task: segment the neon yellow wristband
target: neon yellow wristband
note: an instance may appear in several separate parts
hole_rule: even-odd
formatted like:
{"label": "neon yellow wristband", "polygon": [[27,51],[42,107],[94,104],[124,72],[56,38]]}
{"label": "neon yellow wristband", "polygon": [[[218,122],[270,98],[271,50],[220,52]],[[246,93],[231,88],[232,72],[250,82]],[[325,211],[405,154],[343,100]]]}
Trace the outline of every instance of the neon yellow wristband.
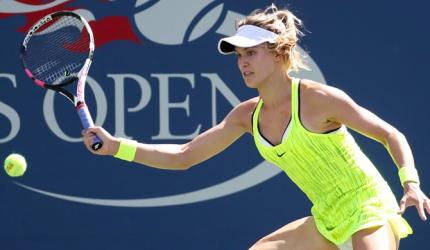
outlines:
{"label": "neon yellow wristband", "polygon": [[123,138],[119,138],[120,142],[119,148],[117,152],[114,156],[114,157],[127,161],[132,161],[134,160],[137,148],[137,141]]}
{"label": "neon yellow wristband", "polygon": [[398,173],[402,186],[404,186],[405,182],[413,182],[419,184],[420,184],[418,173],[416,168],[414,167],[408,166],[404,166],[399,169]]}

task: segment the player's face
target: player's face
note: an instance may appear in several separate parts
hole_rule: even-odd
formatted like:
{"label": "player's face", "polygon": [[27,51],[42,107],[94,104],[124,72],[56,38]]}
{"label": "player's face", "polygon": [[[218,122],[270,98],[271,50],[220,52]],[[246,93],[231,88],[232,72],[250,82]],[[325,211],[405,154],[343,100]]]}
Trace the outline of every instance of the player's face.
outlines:
{"label": "player's face", "polygon": [[247,86],[253,88],[257,88],[267,80],[274,71],[275,63],[275,58],[274,54],[269,51],[265,45],[259,45],[257,46],[248,48],[244,48],[236,47],[236,51],[238,66],[245,82]]}

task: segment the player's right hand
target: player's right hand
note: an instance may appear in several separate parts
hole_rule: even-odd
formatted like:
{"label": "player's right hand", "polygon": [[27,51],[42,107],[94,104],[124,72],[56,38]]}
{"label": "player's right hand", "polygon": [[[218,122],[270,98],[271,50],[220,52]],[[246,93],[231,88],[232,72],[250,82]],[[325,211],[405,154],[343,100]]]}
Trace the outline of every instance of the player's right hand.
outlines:
{"label": "player's right hand", "polygon": [[[97,126],[96,126],[85,129],[82,132],[83,137],[83,141],[87,149],[91,152],[98,155],[114,155],[118,151],[119,145],[120,142],[118,138],[113,137],[111,134],[101,127]],[[103,143],[103,145],[99,150],[95,151],[91,148],[91,145],[95,137],[96,135]]]}

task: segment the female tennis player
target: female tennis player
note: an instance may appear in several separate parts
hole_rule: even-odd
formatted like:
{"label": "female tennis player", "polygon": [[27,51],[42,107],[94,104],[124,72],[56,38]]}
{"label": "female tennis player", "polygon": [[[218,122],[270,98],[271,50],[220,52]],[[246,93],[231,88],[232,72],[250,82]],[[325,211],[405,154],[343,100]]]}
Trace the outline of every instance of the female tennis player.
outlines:
{"label": "female tennis player", "polygon": [[[263,11],[257,10],[237,23],[237,33],[233,36],[221,39],[218,45],[219,51],[224,54],[236,53],[239,69],[247,86],[258,90],[258,96],[241,103],[230,112],[221,123],[199,135],[189,142],[181,145],[165,144],[147,144],[121,138],[116,138],[100,127],[90,128],[83,132],[85,145],[94,154],[111,155],[124,160],[133,161],[149,166],[164,169],[185,170],[221,152],[245,133],[251,134],[260,153],[265,159],[282,168],[312,202],[311,216],[294,221],[257,241],[250,249],[254,250],[271,249],[330,249],[389,250],[398,249],[400,240],[413,232],[401,215],[407,206],[415,206],[422,220],[426,220],[426,211],[430,214],[430,199],[421,191],[419,179],[410,147],[404,135],[395,128],[355,102],[343,91],[311,80],[291,78],[289,72],[307,68],[303,59],[295,48],[301,34],[301,21],[289,10],[278,10],[274,5]],[[404,188],[404,194],[399,206],[389,186],[372,163],[360,149],[347,129],[354,130],[383,144],[398,167],[400,181]],[[94,134],[103,140],[104,145],[99,151],[93,151],[90,146]]]}

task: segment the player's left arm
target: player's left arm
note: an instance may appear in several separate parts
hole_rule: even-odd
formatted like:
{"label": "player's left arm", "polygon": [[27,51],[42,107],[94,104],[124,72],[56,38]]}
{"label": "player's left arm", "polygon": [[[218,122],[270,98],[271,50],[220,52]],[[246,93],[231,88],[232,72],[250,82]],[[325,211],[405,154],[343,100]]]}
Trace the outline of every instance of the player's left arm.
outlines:
{"label": "player's left arm", "polygon": [[[359,105],[349,96],[343,91],[333,87],[325,86],[319,87],[320,104],[327,113],[327,120],[331,122],[336,122],[344,125],[362,134],[383,144],[391,156],[398,168],[406,167],[415,169],[413,153],[409,144],[403,133],[367,109]],[[406,207],[415,205],[422,220],[426,220],[425,209],[430,215],[430,200],[421,190],[419,184],[414,182],[404,182],[404,188],[405,194],[400,202],[400,212],[403,213]]]}
{"label": "player's left arm", "polygon": [[404,135],[397,129],[367,109],[359,105],[349,96],[343,91],[336,88],[327,86],[323,90],[325,94],[323,102],[327,115],[327,120],[333,122],[341,123],[354,130],[366,136],[383,144],[387,149],[391,155],[395,163],[398,167],[405,166],[414,166],[414,158],[410,147]]}

